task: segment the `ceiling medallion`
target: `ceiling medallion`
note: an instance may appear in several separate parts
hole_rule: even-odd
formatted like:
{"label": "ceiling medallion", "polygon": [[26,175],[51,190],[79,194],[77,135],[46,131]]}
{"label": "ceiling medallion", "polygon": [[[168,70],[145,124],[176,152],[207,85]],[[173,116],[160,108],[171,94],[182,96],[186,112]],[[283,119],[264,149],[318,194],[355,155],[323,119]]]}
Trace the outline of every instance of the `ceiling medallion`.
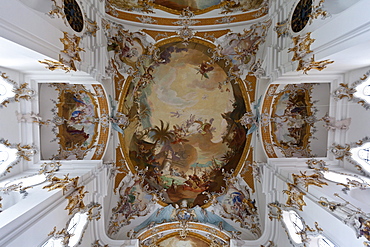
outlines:
{"label": "ceiling medallion", "polygon": [[77,0],[64,0],[64,13],[66,17],[69,24],[73,30],[77,32],[81,32],[83,30],[84,24],[84,20],[83,15],[81,9],[76,1]]}
{"label": "ceiling medallion", "polygon": [[291,18],[291,25],[293,32],[300,32],[307,24],[309,20],[311,15],[312,9],[313,0],[303,0],[299,1],[295,9]]}

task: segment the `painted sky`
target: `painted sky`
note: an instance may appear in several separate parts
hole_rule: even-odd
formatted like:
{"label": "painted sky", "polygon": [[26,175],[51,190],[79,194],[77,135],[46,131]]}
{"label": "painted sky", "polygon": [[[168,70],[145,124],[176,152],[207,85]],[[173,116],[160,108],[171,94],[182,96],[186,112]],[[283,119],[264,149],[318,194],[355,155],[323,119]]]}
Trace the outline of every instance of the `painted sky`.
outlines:
{"label": "painted sky", "polygon": [[[190,118],[191,113],[197,120],[200,116],[204,120],[214,118],[212,126],[216,128],[213,134],[212,142],[216,143],[221,141],[221,136],[226,127],[226,121],[222,118],[221,114],[233,110],[232,103],[234,99],[231,86],[225,84],[220,91],[218,85],[226,79],[226,74],[221,67],[216,64],[214,65],[214,70],[208,72],[209,79],[201,76],[197,69],[200,64],[204,61],[209,61],[210,58],[198,50],[192,49],[188,49],[188,51],[183,51],[178,53],[172,52],[171,60],[168,64],[160,65],[153,74],[155,83],[152,86],[152,93],[148,98],[152,114],[151,121],[152,125],[160,125],[160,119],[169,123],[171,127],[176,124],[180,125]],[[173,114],[174,112],[179,114]]]}

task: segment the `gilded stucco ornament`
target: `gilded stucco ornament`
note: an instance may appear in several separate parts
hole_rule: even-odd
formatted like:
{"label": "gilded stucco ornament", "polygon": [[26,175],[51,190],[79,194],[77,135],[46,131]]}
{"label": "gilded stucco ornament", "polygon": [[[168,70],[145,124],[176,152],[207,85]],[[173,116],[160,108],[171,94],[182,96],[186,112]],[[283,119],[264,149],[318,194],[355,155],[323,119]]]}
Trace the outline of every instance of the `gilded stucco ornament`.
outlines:
{"label": "gilded stucco ornament", "polygon": [[[323,20],[331,16],[325,9],[324,11],[323,5],[325,0],[313,0],[311,4],[310,1],[305,1],[304,6],[299,6],[291,9],[288,16],[292,18],[287,18],[281,21],[276,23],[274,30],[277,34],[278,38],[283,37],[293,37],[293,32],[297,33],[302,31],[307,25],[307,24],[311,25],[315,19],[321,18]],[[316,5],[315,2],[319,2]]]}
{"label": "gilded stucco ornament", "polygon": [[84,23],[85,29],[85,31],[82,37],[89,36],[96,37],[96,32],[100,29],[98,25],[97,26],[97,22],[87,17],[85,13]]}
{"label": "gilded stucco ornament", "polygon": [[348,84],[342,83],[340,83],[340,85],[332,94],[335,100],[340,100],[346,98],[350,101],[353,100],[354,94],[356,91],[352,86],[351,88]]}
{"label": "gilded stucco ornament", "polygon": [[57,69],[61,69],[67,72],[73,71],[77,71],[76,65],[75,62],[79,62],[81,61],[80,54],[78,54],[82,51],[86,51],[83,48],[79,47],[81,38],[75,35],[71,35],[67,32],[63,32],[64,36],[63,38],[60,38],[60,40],[64,46],[64,50],[61,50],[62,54],[59,55],[59,61],[54,61],[46,59],[38,62],[48,65],[44,68],[46,68],[52,71]]}
{"label": "gilded stucco ornament", "polygon": [[[306,247],[310,246],[311,242],[311,237],[316,237],[322,234],[323,230],[324,229],[320,228],[318,222],[315,222],[314,228],[312,228],[308,225],[307,225],[302,217],[300,217],[296,210],[291,210],[289,205],[280,204],[279,202],[268,203],[268,208],[269,210],[268,215],[270,220],[276,219],[276,220],[280,221],[286,232],[292,245],[295,246]],[[296,241],[291,238],[292,231],[300,237],[301,243],[297,243]],[[288,222],[289,222],[295,225],[294,230],[290,228],[292,228]],[[293,220],[291,217],[292,214],[299,218]],[[275,246],[271,240],[268,246]]]}
{"label": "gilded stucco ornament", "polygon": [[306,224],[304,220],[301,218],[304,228],[299,232],[298,233],[300,236],[304,247],[308,247],[310,246],[311,238],[309,237],[313,237],[317,236],[323,232],[323,229],[319,227],[318,222],[315,222],[315,228],[312,228]]}
{"label": "gilded stucco ornament", "polygon": [[290,52],[294,52],[292,59],[292,61],[298,61],[305,57],[308,54],[313,52],[310,48],[311,44],[316,40],[310,37],[311,33],[312,32],[309,32],[302,36],[299,35],[292,38],[293,44],[294,42],[294,47],[287,50]]}
{"label": "gilded stucco ornament", "polygon": [[325,182],[321,180],[324,179],[323,175],[320,173],[315,173],[311,175],[307,175],[305,170],[305,172],[300,171],[300,174],[292,174],[293,179],[295,187],[296,186],[301,186],[305,187],[306,191],[308,191],[308,187],[311,185],[321,187],[324,185],[329,185]]}
{"label": "gilded stucco ornament", "polygon": [[92,243],[91,247],[109,247],[108,244],[104,245],[100,244],[100,242],[101,241],[97,240],[93,243]]}
{"label": "gilded stucco ornament", "polygon": [[67,174],[63,176],[65,177],[63,178],[59,178],[55,176],[53,176],[50,180],[50,184],[47,185],[42,188],[44,189],[48,189],[48,191],[49,191],[57,189],[61,189],[63,190],[63,194],[65,194],[72,190],[74,190],[77,186],[79,177],[69,178],[69,174]]}
{"label": "gilded stucco ornament", "polygon": [[84,191],[84,186],[79,186],[81,187],[78,187],[74,190],[67,196],[66,195],[66,199],[68,199],[68,203],[66,207],[65,206],[65,210],[68,210],[69,213],[67,214],[71,215],[81,210],[85,209],[85,205],[83,200],[87,191]]}
{"label": "gilded stucco ornament", "polygon": [[370,102],[369,104],[367,100],[369,96],[367,92],[367,88],[369,88],[369,81],[370,71],[368,71],[364,73],[362,77],[355,81],[350,85],[346,83],[340,83],[338,89],[334,90],[332,94],[333,98],[337,101],[339,100],[346,99],[351,102],[353,102],[359,104],[365,108],[366,110],[370,110]]}
{"label": "gilded stucco ornament", "polygon": [[[90,36],[95,37],[96,33],[99,29],[97,22],[89,18],[86,13],[82,14],[82,11],[76,1],[69,1],[67,9],[66,8],[64,0],[51,0],[53,3],[52,10],[47,13],[51,18],[57,17],[62,19],[65,24],[66,25],[70,24],[71,28],[77,32],[80,32],[84,30],[84,32],[81,37]],[[77,15],[78,12],[78,17]]]}
{"label": "gilded stucco ornament", "polygon": [[24,83],[20,85],[21,86],[17,88],[16,86],[13,90],[14,94],[15,92],[14,100],[17,102],[19,102],[19,99],[29,100],[33,98],[36,94],[36,93],[34,90],[27,87],[28,85],[28,83]]}
{"label": "gilded stucco ornament", "polygon": [[228,77],[235,78],[240,78],[240,74],[244,71],[250,71],[256,75],[260,75],[264,73],[263,70],[261,74],[261,70],[260,61],[257,57],[257,52],[261,44],[265,42],[265,40],[268,30],[271,25],[271,20],[268,20],[261,23],[258,23],[251,25],[250,29],[242,31],[244,33],[232,33],[228,34],[220,41],[216,42],[217,47],[215,52],[213,56],[213,60],[217,61],[217,57],[225,57],[232,60],[237,69],[232,66],[228,72]]}
{"label": "gilded stucco ornament", "polygon": [[342,160],[342,162],[344,158],[348,156],[351,156],[350,148],[351,148],[349,144],[342,145],[334,143],[329,147],[329,152],[330,152],[334,155],[337,160]]}
{"label": "gilded stucco ornament", "polygon": [[345,159],[356,167],[358,171],[362,173],[362,175],[369,176],[370,176],[370,172],[365,168],[367,167],[369,163],[368,152],[368,144],[370,141],[370,137],[366,136],[360,140],[356,142],[352,142],[349,144],[344,144],[342,145],[334,143],[329,147],[329,151],[333,154],[335,158],[342,161]]}
{"label": "gilded stucco ornament", "polygon": [[67,230],[64,227],[62,230],[58,231],[57,232],[56,227],[54,227],[52,231],[48,234],[50,240],[51,239],[61,239],[61,243],[65,246],[67,246],[68,243],[70,238],[71,238],[71,234],[69,234]]}
{"label": "gilded stucco ornament", "polygon": [[63,12],[64,6],[64,1],[62,0],[50,0],[53,2],[52,9],[47,14],[52,18],[59,17],[57,18],[62,18],[65,22],[65,24],[67,24],[66,21],[65,16],[66,18],[64,11]]}
{"label": "gilded stucco ornament", "polygon": [[296,185],[291,183],[287,183],[288,187],[288,189],[283,191],[284,194],[288,195],[288,198],[286,202],[286,206],[289,206],[297,209],[301,211],[303,211],[303,206],[305,206],[307,205],[304,200],[303,196],[307,195],[305,194],[307,193],[302,192]]}
{"label": "gilded stucco ornament", "polygon": [[249,169],[252,169],[252,174],[254,179],[260,183],[262,182],[262,164],[263,163],[254,161],[252,162],[246,161],[243,169],[240,173],[240,174],[242,177],[244,173],[248,172]]}
{"label": "gilded stucco ornament", "polygon": [[19,85],[18,87],[16,82],[12,80],[7,76],[6,77],[6,73],[2,73],[0,70],[0,76],[3,80],[4,84],[1,84],[0,85],[2,85],[2,91],[5,91],[5,94],[1,95],[0,96],[2,98],[0,104],[0,108],[5,107],[11,102],[20,102],[20,99],[26,100],[30,100],[34,98],[36,95],[36,91],[32,89],[27,87],[29,83],[23,83]]}
{"label": "gilded stucco ornament", "polygon": [[64,36],[63,38],[60,38],[60,40],[64,46],[64,49],[60,51],[68,56],[66,57],[71,60],[68,61],[71,65],[70,67],[76,70],[75,66],[74,61],[78,61],[79,63],[81,61],[80,54],[78,54],[82,51],[85,52],[85,50],[79,46],[80,44],[81,38],[75,35],[71,35],[67,32],[63,32]]}
{"label": "gilded stucco ornament", "polygon": [[323,177],[324,176],[320,173],[316,173],[311,175],[307,175],[306,172],[301,171],[300,174],[292,174],[293,179],[293,183],[287,183],[288,187],[288,189],[283,191],[284,194],[288,195],[288,198],[286,202],[286,206],[289,206],[297,209],[301,211],[303,210],[303,206],[306,206],[303,196],[307,195],[306,194],[305,192],[301,191],[300,187],[304,187],[308,192],[308,187],[311,185],[321,187],[324,185],[328,185],[326,182],[322,181]]}
{"label": "gilded stucco ornament", "polygon": [[72,68],[64,64],[59,61],[54,61],[46,59],[42,60],[37,61],[48,66],[44,67],[52,71],[59,69],[64,70],[66,73],[72,71],[70,70],[74,70]]}
{"label": "gilded stucco ornament", "polygon": [[321,206],[329,210],[329,212],[333,214],[347,225],[354,230],[357,238],[363,237],[366,238],[367,242],[370,243],[370,217],[369,213],[364,212],[362,209],[357,207],[337,194],[337,192],[333,195],[339,198],[344,202],[329,201],[326,197],[320,197],[320,200],[318,202]]}
{"label": "gilded stucco ornament", "polygon": [[[96,203],[92,202],[86,207],[82,208],[74,213],[72,217],[66,222],[66,227],[57,232],[55,226],[54,229],[49,235],[49,239],[41,246],[53,246],[57,245],[64,246],[80,246],[85,232],[90,221],[95,219],[98,220],[98,219],[89,217],[91,216],[90,211],[97,208],[97,206],[100,211],[100,205]],[[101,247],[98,240],[91,246],[96,246]],[[60,241],[58,244],[58,239]]]}
{"label": "gilded stucco ornament", "polygon": [[195,36],[196,32],[195,30],[189,27],[192,26],[198,23],[199,21],[194,20],[190,19],[192,18],[196,15],[189,9],[191,8],[184,8],[180,16],[181,19],[173,23],[173,24],[182,26],[182,28],[177,31],[178,36],[184,41],[184,44],[188,44],[186,43]]}
{"label": "gilded stucco ornament", "polygon": [[236,19],[235,17],[229,16],[226,16],[222,17],[222,18],[215,21],[216,24],[226,24],[230,23]]}
{"label": "gilded stucco ornament", "polygon": [[313,169],[317,171],[326,171],[328,170],[326,162],[322,160],[312,159],[308,160],[307,159],[306,163],[308,166],[308,168]]}
{"label": "gilded stucco ornament", "polygon": [[19,184],[12,184],[8,186],[7,185],[3,187],[0,187],[0,192],[4,193],[6,195],[10,195],[8,194],[14,191],[22,191],[22,183],[17,183]]}
{"label": "gilded stucco ornament", "polygon": [[270,240],[267,244],[259,246],[262,247],[277,247],[274,242]]}
{"label": "gilded stucco ornament", "polygon": [[272,202],[274,203],[269,203],[267,207],[268,207],[268,216],[271,221],[274,219],[278,220],[279,221],[281,220],[283,216],[282,215],[282,209],[283,205],[278,202]]}
{"label": "gilded stucco ornament", "polygon": [[[17,154],[20,158],[22,158],[27,161],[31,161],[31,157],[37,153],[37,149],[36,146],[32,145],[25,145],[17,144],[16,147],[18,151]],[[8,144],[3,143],[6,145]]]}
{"label": "gilded stucco ornament", "polygon": [[312,5],[312,10],[309,16],[310,16],[310,18],[309,23],[312,24],[313,20],[318,19],[321,15],[321,19],[326,19],[326,18],[331,16],[325,9],[324,11],[323,5],[325,1],[326,0],[320,0],[318,4],[316,5]]}
{"label": "gilded stucco ornament", "polygon": [[292,59],[292,61],[298,61],[298,66],[296,70],[298,71],[302,70],[305,75],[308,71],[312,69],[315,69],[320,71],[326,68],[327,65],[332,63],[335,61],[330,61],[329,59],[320,61],[315,61],[314,59],[314,55],[307,55],[313,52],[310,47],[311,45],[315,40],[310,37],[311,33],[310,31],[303,36],[298,35],[298,36],[292,38],[294,45],[294,47],[288,49],[288,52],[294,52]]}
{"label": "gilded stucco ornament", "polygon": [[37,149],[36,146],[32,145],[23,145],[19,144],[9,143],[9,141],[2,138],[0,140],[0,144],[3,147],[1,151],[5,155],[6,159],[4,158],[0,160],[0,164],[4,167],[0,167],[1,168],[0,177],[5,176],[14,166],[15,165],[19,163],[22,158],[26,161],[31,161],[31,157],[37,153]]}
{"label": "gilded stucco ornament", "polygon": [[151,17],[149,16],[144,16],[144,15],[140,17],[135,17],[143,23],[148,24],[158,23],[157,22],[157,21]]}
{"label": "gilded stucco ornament", "polygon": [[57,172],[62,165],[59,161],[54,161],[56,162],[44,162],[41,166],[40,164],[39,174],[51,174]]}
{"label": "gilded stucco ornament", "polygon": [[[6,180],[8,181],[2,181],[7,183],[3,183],[2,188],[0,185],[0,190],[3,194],[4,195],[8,195],[12,193],[14,196],[13,192],[19,192],[23,200],[28,194],[27,190],[32,188],[45,182],[49,178],[54,175],[51,173],[45,173],[44,175],[38,174],[33,174],[21,177],[21,178]],[[33,179],[34,178],[36,178],[35,182],[27,182],[27,180],[29,181]],[[17,201],[14,201],[10,204],[13,205],[17,203]],[[9,205],[9,201],[7,201],[8,206]]]}
{"label": "gilded stucco ornament", "polygon": [[96,202],[92,202],[86,206],[86,209],[88,214],[88,218],[90,221],[94,220],[98,221],[101,217],[101,212],[102,208],[101,204],[100,204]]}
{"label": "gilded stucco ornament", "polygon": [[286,19],[282,21],[275,24],[274,30],[277,34],[279,39],[281,37],[286,37],[291,36],[290,29],[290,21],[287,19]]}

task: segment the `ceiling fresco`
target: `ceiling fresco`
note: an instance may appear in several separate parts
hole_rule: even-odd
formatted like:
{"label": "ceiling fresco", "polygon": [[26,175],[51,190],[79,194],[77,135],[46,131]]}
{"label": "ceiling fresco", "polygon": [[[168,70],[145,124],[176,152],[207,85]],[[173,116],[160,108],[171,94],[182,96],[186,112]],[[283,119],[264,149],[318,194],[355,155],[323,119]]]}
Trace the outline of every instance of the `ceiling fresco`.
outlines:
{"label": "ceiling fresco", "polygon": [[[311,135],[311,130],[312,124],[310,124],[310,117],[314,115],[314,110],[310,96],[312,88],[312,85],[305,84],[305,88],[299,85],[287,86],[284,90],[279,93],[275,100],[271,118],[275,119],[272,123],[274,140],[287,157],[295,156],[304,157],[311,157],[311,151],[309,147],[309,139]],[[291,147],[295,147],[294,150],[290,150]]]}
{"label": "ceiling fresco", "polygon": [[161,48],[159,64],[149,59],[141,61],[142,77],[132,78],[129,82],[123,103],[119,110],[131,119],[130,125],[126,128],[124,138],[124,151],[133,167],[140,169],[147,169],[147,180],[149,187],[153,190],[163,191],[164,203],[178,203],[185,199],[191,205],[204,205],[204,197],[202,191],[219,192],[224,183],[221,169],[228,171],[235,170],[242,155],[246,144],[246,133],[244,127],[236,121],[242,117],[246,107],[239,84],[223,83],[226,79],[226,74],[222,67],[222,62],[217,63],[213,62],[207,53],[208,47],[197,43],[190,44],[185,47],[182,43],[174,43]]}
{"label": "ceiling fresco", "polygon": [[[33,115],[28,116],[22,115],[18,116],[21,121],[31,121],[40,123],[42,133],[52,132],[54,135],[52,140],[46,140],[41,151],[44,159],[97,159],[103,155],[105,145],[100,143],[106,142],[108,129],[106,121],[107,115],[102,112],[102,110],[108,111],[102,87],[98,86],[91,86],[77,85],[62,83],[43,84],[41,91],[46,92],[47,98],[43,99],[44,105],[41,110],[42,114],[37,116]],[[96,89],[103,97],[96,98]],[[101,147],[97,149],[97,143],[98,139]],[[94,155],[95,150],[100,153]]]}
{"label": "ceiling fresco", "polygon": [[119,142],[116,161],[115,194],[108,226],[108,233],[111,238],[120,239],[132,236],[137,237],[156,226],[176,222],[187,225],[194,222],[215,226],[232,234],[240,235],[245,239],[257,239],[263,232],[259,222],[258,206],[254,194],[253,169],[249,169],[245,162],[253,162],[253,154],[251,146],[252,135],[247,132],[253,125],[242,121],[244,114],[254,111],[251,106],[256,104],[256,74],[263,73],[260,69],[261,62],[257,57],[257,51],[263,42],[271,21],[255,24],[241,33],[231,33],[224,35],[220,42],[211,42],[199,37],[180,38],[181,34],[171,37],[158,38],[155,44],[148,42],[148,36],[142,33],[129,31],[111,21],[103,20],[103,27],[107,40],[108,65],[105,71],[113,76],[116,90],[112,106],[116,105],[114,113],[126,116],[126,124],[116,124]]}
{"label": "ceiling fresco", "polygon": [[327,84],[304,83],[300,84],[291,84],[283,86],[271,85],[265,98],[262,111],[262,133],[266,133],[271,138],[264,138],[264,143],[265,149],[269,157],[304,157],[306,158],[318,156],[325,156],[325,148],[323,152],[313,149],[318,139],[323,140],[327,137],[327,131],[324,129],[327,128],[326,120],[329,109],[323,97],[319,96],[318,91],[327,92],[329,91]]}

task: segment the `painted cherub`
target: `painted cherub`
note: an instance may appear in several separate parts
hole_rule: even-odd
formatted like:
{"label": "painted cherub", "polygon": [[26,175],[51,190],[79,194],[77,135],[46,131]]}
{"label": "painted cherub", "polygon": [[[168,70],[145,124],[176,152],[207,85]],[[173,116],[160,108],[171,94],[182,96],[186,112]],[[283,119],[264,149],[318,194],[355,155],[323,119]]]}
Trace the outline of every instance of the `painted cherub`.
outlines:
{"label": "painted cherub", "polygon": [[209,77],[207,73],[211,71],[215,69],[213,68],[215,67],[211,66],[211,62],[209,61],[204,61],[198,66],[200,67],[196,69],[198,70],[197,75],[199,72],[202,76],[201,79],[203,79],[203,76],[208,79],[209,79]]}

